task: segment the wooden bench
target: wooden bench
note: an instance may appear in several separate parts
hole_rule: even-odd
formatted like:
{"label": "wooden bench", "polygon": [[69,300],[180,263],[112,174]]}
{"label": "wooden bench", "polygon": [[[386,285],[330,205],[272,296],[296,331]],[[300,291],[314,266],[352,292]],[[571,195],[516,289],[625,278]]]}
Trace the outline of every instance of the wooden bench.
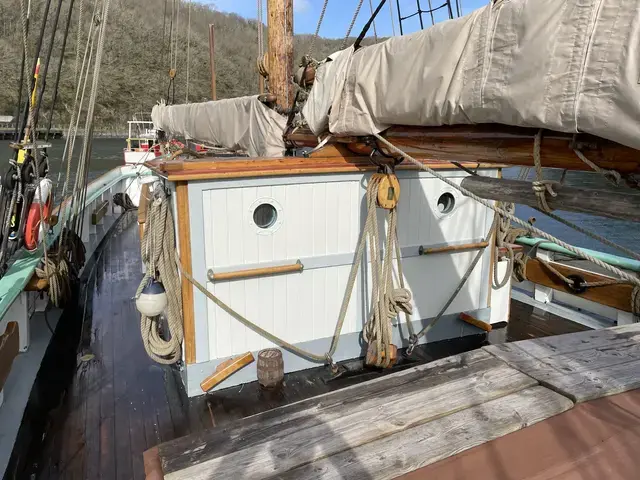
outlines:
{"label": "wooden bench", "polygon": [[109,200],[103,200],[93,212],[91,217],[92,225],[97,225],[101,222],[107,211],[109,204]]}

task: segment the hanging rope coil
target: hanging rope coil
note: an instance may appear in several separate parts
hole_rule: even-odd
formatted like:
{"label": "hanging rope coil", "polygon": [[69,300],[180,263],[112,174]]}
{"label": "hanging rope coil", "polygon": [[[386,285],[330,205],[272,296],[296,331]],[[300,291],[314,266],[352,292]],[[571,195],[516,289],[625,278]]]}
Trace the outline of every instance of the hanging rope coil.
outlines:
{"label": "hanging rope coil", "polygon": [[[368,344],[375,343],[377,355],[375,361],[375,365],[381,367],[387,367],[391,364],[392,328],[392,321],[403,311],[407,317],[407,322],[411,323],[409,317],[412,313],[411,292],[404,287],[402,276],[401,259],[397,235],[397,211],[395,207],[387,210],[386,222],[387,226],[385,252],[384,259],[380,258],[381,247],[378,236],[379,232],[377,217],[377,201],[379,187],[385,176],[375,174],[370,180],[367,190],[367,200],[368,214],[365,228],[363,235],[368,238],[371,267],[372,293],[372,311],[363,330],[363,338]],[[393,255],[395,251],[399,271],[400,287],[395,289],[393,277]]]}
{"label": "hanging rope coil", "polygon": [[141,242],[141,251],[142,259],[146,268],[145,274],[137,290],[135,298],[139,298],[144,288],[154,279],[162,283],[165,289],[168,302],[166,312],[166,318],[169,330],[169,337],[167,340],[161,331],[161,316],[151,318],[141,314],[141,333],[144,347],[147,353],[154,361],[164,364],[173,364],[181,358],[181,345],[183,340],[181,288],[179,275],[176,266],[176,246],[173,219],[164,190],[160,187],[155,189],[154,198],[148,206],[145,228]]}

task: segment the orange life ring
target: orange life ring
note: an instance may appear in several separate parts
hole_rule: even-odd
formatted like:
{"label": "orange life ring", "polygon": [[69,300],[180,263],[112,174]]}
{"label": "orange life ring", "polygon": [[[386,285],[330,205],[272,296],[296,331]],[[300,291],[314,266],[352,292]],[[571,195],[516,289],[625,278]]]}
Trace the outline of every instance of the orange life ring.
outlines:
{"label": "orange life ring", "polygon": [[[32,251],[38,247],[40,238],[39,236],[41,220],[39,202],[36,200],[31,203],[28,214],[25,229],[25,246],[27,250]],[[50,217],[52,205],[52,196],[50,192],[46,202],[42,207],[42,213],[46,220]]]}

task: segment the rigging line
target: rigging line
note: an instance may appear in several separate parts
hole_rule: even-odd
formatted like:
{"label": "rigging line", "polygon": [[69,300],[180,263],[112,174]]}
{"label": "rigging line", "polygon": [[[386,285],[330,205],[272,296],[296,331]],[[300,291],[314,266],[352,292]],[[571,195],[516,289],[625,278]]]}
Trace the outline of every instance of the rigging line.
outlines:
{"label": "rigging line", "polygon": [[[378,43],[377,29],[376,27],[375,18],[373,21],[373,27],[374,37],[375,43]],[[371,17],[375,16],[374,15],[373,6],[372,0],[367,0],[369,1],[370,11]]]}
{"label": "rigging line", "polygon": [[[98,90],[98,85],[100,77],[100,71],[104,49],[107,22],[110,4],[110,0],[105,0],[104,4],[96,53],[92,83],[85,127],[85,131],[83,141],[83,156],[82,160],[85,178],[81,193],[82,203],[82,207],[86,199],[87,189],[86,183],[88,172],[88,167],[90,163],[93,132],[93,126],[95,107]],[[81,236],[84,221],[80,228]]]}
{"label": "rigging line", "polygon": [[373,135],[393,152],[401,156],[419,168],[431,174],[459,192],[501,215],[509,219],[520,226],[542,238],[565,248],[579,257],[589,261],[614,274],[627,281],[635,286],[640,286],[640,279],[602,261],[585,252],[581,249],[565,242],[532,225],[503,209],[498,207],[491,202],[479,197],[467,189],[457,184],[444,176],[427,165],[417,160],[400,149],[379,134],[375,132]]}
{"label": "rigging line", "polygon": [[[40,86],[37,99],[35,106],[34,118],[32,127],[35,131],[37,128],[39,118],[39,114],[43,99],[46,87],[46,81],[48,73],[51,57],[55,44],[55,38],[59,21],[60,14],[62,7],[63,0],[58,0],[55,10],[53,22],[49,39],[49,47],[46,55],[46,59],[40,73]],[[37,137],[37,132],[33,134]]]}
{"label": "rigging line", "polygon": [[390,0],[388,6],[389,4],[390,18],[391,22],[392,34],[394,36],[396,36],[395,23],[394,19],[393,2]]}
{"label": "rigging line", "polygon": [[172,67],[173,45],[173,23],[175,11],[175,1],[177,0],[172,0],[172,8],[170,20],[169,33],[169,69],[173,68]]}
{"label": "rigging line", "polygon": [[[27,126],[29,111],[31,107],[31,103],[30,92],[32,92],[35,84],[35,80],[34,76],[38,65],[38,61],[42,47],[51,1],[52,0],[46,0],[41,26],[35,51],[34,52],[34,57],[31,72],[29,79],[29,87],[27,91],[28,96],[24,105],[22,122],[20,122],[21,126],[18,133],[22,136]],[[23,36],[23,42],[26,38],[26,30]],[[13,158],[17,158],[18,151],[16,151]]]}
{"label": "rigging line", "polygon": [[[175,71],[177,68],[177,64],[179,36],[179,27],[180,11],[180,7],[181,1],[177,0],[176,9],[176,14],[175,37],[175,42],[174,59],[174,63],[173,67]],[[175,81],[174,83],[174,91],[175,89]],[[175,97],[175,92],[174,95]]]}
{"label": "rigging line", "polygon": [[[90,21],[86,44],[83,58],[82,67],[77,85],[73,109],[63,155],[67,163],[65,181],[63,185],[62,198],[65,197],[70,182],[72,161],[80,118],[83,108],[85,94],[89,76],[89,70],[92,62],[95,39],[98,31],[94,21]],[[65,214],[65,221],[62,227],[69,226],[72,222],[73,207],[75,206],[75,195],[72,195],[70,204],[68,208],[68,214]],[[61,228],[61,234],[59,254],[62,250],[62,245],[64,244],[65,228]],[[96,18],[98,5],[98,0],[94,0],[94,5],[92,18]],[[78,176],[78,171],[76,171],[76,183]],[[84,77],[84,81],[80,80]]]}
{"label": "rigging line", "polygon": [[186,89],[185,102],[189,104],[189,93],[190,71],[190,49],[191,27],[191,7],[192,3],[190,0],[188,3],[188,17],[187,50],[186,75]]}
{"label": "rigging line", "polygon": [[[28,34],[30,19],[30,11],[31,1],[29,0],[27,5],[26,12],[21,12],[21,18],[23,18],[23,30],[25,33],[23,40],[23,48],[21,58],[20,75],[18,85],[18,92],[14,130],[13,138],[15,142],[19,142],[20,140],[18,132],[19,119],[22,101],[22,95],[24,83],[25,67],[27,50],[26,49],[26,42],[25,40]],[[21,9],[23,4],[21,3]]]}
{"label": "rigging line", "polygon": [[77,84],[78,80],[78,69],[80,62],[80,55],[82,40],[82,26],[84,10],[84,0],[80,0],[77,26],[76,45],[76,52],[74,72],[74,84]]}
{"label": "rigging line", "polygon": [[322,8],[318,21],[315,32],[310,45],[307,56],[310,57],[313,52],[316,43],[319,35],[320,30],[327,8],[329,0],[324,0]]}
{"label": "rigging line", "polygon": [[264,47],[263,24],[263,0],[257,0],[257,30],[258,52],[258,59],[262,60],[264,53]]}
{"label": "rigging line", "polygon": [[354,26],[362,6],[364,0],[359,0],[359,2],[357,6],[352,19],[345,36],[343,42],[341,46],[341,49],[345,49],[348,42],[349,37]]}
{"label": "rigging line", "polygon": [[49,113],[45,137],[45,141],[48,141],[52,125],[53,116],[58,97],[59,82],[60,80],[65,51],[70,27],[75,0],[70,0],[62,44],[61,48],[53,91],[53,96]]}
{"label": "rigging line", "polygon": [[365,37],[368,31],[372,24],[384,5],[386,0],[381,0],[376,9],[371,16],[363,28],[361,32],[356,40],[354,44],[354,50],[357,50],[360,46],[361,43]]}

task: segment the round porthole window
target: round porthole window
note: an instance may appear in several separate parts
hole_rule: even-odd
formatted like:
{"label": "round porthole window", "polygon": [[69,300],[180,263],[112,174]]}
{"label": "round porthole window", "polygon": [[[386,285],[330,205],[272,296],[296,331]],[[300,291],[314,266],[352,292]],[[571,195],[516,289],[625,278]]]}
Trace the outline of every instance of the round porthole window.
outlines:
{"label": "round porthole window", "polygon": [[269,203],[262,203],[255,208],[253,212],[253,221],[259,228],[263,229],[267,229],[271,227],[276,223],[278,216],[277,210],[274,206]]}
{"label": "round porthole window", "polygon": [[444,215],[452,212],[455,206],[455,198],[450,192],[445,192],[438,198],[437,207],[439,213]]}

